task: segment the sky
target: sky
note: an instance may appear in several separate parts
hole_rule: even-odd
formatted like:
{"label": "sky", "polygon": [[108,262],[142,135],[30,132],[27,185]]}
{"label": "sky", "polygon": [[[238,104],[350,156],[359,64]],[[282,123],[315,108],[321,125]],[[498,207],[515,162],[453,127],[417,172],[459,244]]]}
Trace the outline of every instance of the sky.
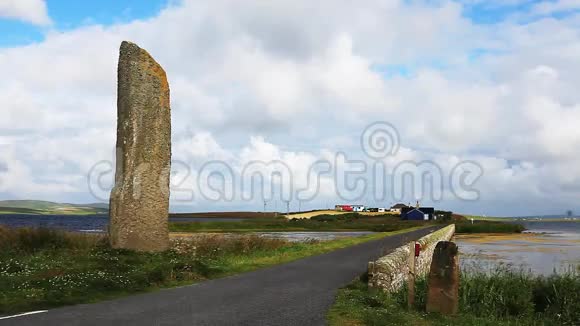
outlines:
{"label": "sky", "polygon": [[[171,89],[172,135],[171,207],[173,211],[263,210],[286,210],[323,208],[345,203],[360,203],[381,208],[397,202],[414,202],[462,213],[508,216],[580,212],[580,91],[580,0],[529,1],[523,0],[371,0],[363,2],[343,1],[176,0],[75,2],[60,0],[0,0],[0,99],[3,107],[0,122],[0,199],[34,199],[76,203],[106,202],[112,185],[116,130],[116,68],[120,42],[129,39],[148,51],[166,69]],[[273,182],[273,196],[254,191],[251,171],[263,175],[266,183]],[[279,167],[290,175],[272,173]],[[342,171],[358,170],[348,178]]]}

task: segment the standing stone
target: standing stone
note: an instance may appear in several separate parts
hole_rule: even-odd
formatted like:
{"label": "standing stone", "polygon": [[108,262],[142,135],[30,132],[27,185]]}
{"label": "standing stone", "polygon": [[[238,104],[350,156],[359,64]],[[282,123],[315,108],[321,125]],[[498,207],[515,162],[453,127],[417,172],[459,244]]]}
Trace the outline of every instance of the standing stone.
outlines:
{"label": "standing stone", "polygon": [[459,278],[458,249],[455,243],[447,241],[440,241],[437,244],[433,254],[428,281],[427,312],[437,312],[446,315],[452,315],[457,314],[459,305],[458,300]]}
{"label": "standing stone", "polygon": [[132,43],[123,41],[121,45],[118,66],[117,131],[115,184],[110,197],[110,221],[109,234],[111,247],[153,252],[167,250],[169,241],[168,226],[169,192],[169,179],[171,155],[171,137],[170,92],[166,74],[162,67],[144,50]]}

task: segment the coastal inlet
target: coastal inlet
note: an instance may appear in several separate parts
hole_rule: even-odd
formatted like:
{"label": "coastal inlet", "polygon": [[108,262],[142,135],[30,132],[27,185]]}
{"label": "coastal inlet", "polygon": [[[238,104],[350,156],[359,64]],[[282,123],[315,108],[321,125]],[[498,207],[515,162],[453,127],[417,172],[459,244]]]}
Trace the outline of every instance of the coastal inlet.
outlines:
{"label": "coastal inlet", "polygon": [[[56,229],[76,232],[91,233],[105,233],[109,223],[109,218],[105,215],[77,216],[71,215],[33,215],[11,214],[0,215],[0,224],[13,228],[27,227]],[[253,233],[267,238],[278,239],[295,242],[302,242],[311,240],[324,241],[333,240],[341,238],[356,237],[374,233],[369,231],[351,231],[349,232],[255,232]],[[170,217],[168,222],[234,222],[247,220],[246,218],[200,217]],[[172,236],[181,236],[177,233]]]}
{"label": "coastal inlet", "polygon": [[525,222],[524,225],[527,230],[520,234],[482,234],[456,235],[456,241],[460,248],[462,268],[488,269],[492,270],[498,265],[509,265],[513,268],[537,274],[549,275],[555,272],[560,273],[570,272],[580,268],[580,222]]}

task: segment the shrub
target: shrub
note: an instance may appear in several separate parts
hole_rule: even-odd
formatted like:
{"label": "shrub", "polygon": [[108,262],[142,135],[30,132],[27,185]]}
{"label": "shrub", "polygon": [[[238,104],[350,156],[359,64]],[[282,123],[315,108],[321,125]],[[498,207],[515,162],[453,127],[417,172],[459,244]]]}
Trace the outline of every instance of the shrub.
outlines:
{"label": "shrub", "polygon": [[469,220],[464,222],[456,222],[456,233],[522,233],[525,229],[523,225],[511,223],[501,222],[480,221],[476,221],[472,224]]}
{"label": "shrub", "polygon": [[580,322],[580,283],[578,273],[572,272],[562,275],[554,275],[547,277],[542,277],[538,278],[532,292],[534,307],[536,312],[545,315],[549,316],[554,319],[564,321],[575,321]]}

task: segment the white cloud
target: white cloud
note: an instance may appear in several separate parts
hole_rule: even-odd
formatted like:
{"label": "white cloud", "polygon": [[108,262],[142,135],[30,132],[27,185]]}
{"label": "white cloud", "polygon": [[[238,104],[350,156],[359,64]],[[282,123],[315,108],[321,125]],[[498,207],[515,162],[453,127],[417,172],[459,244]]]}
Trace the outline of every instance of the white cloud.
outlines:
{"label": "white cloud", "polygon": [[45,26],[51,24],[51,20],[48,14],[47,7],[44,0],[2,0],[0,3],[0,18],[6,18],[17,19],[37,25]]}
{"label": "white cloud", "polygon": [[[349,1],[287,1],[274,5],[260,1],[243,2],[223,0],[210,2],[188,1],[166,8],[154,18],[111,26],[88,26],[65,32],[51,31],[41,43],[10,49],[0,49],[0,69],[7,77],[0,82],[4,119],[0,120],[0,142],[10,149],[9,161],[17,161],[21,169],[9,168],[10,180],[25,179],[27,186],[1,188],[14,196],[24,196],[57,180],[83,194],[83,178],[94,164],[113,157],[115,130],[116,62],[121,39],[133,40],[150,52],[168,72],[172,96],[173,156],[192,165],[194,171],[209,159],[225,160],[238,170],[250,159],[287,161],[301,178],[306,176],[310,164],[319,158],[331,158],[334,151],[343,151],[360,158],[359,136],[366,125],[376,121],[389,121],[399,128],[402,146],[397,160],[433,160],[448,170],[464,158],[479,161],[486,171],[480,185],[483,198],[474,209],[487,209],[503,199],[547,201],[553,209],[574,204],[573,196],[579,194],[572,181],[580,179],[578,148],[580,136],[574,124],[580,117],[580,94],[575,90],[580,82],[580,37],[577,32],[580,18],[574,15],[561,19],[542,19],[523,25],[508,21],[494,25],[475,25],[462,15],[462,4],[450,1],[368,1],[363,5]],[[333,200],[333,180],[326,178],[324,199]],[[410,72],[403,76],[382,71],[406,69]],[[472,53],[484,49],[482,57],[472,60]],[[450,199],[448,205],[467,205]]]}
{"label": "white cloud", "polygon": [[556,0],[558,1],[542,2],[538,3],[532,8],[531,13],[537,15],[547,15],[562,12],[573,10],[577,10],[580,9],[580,0]]}

